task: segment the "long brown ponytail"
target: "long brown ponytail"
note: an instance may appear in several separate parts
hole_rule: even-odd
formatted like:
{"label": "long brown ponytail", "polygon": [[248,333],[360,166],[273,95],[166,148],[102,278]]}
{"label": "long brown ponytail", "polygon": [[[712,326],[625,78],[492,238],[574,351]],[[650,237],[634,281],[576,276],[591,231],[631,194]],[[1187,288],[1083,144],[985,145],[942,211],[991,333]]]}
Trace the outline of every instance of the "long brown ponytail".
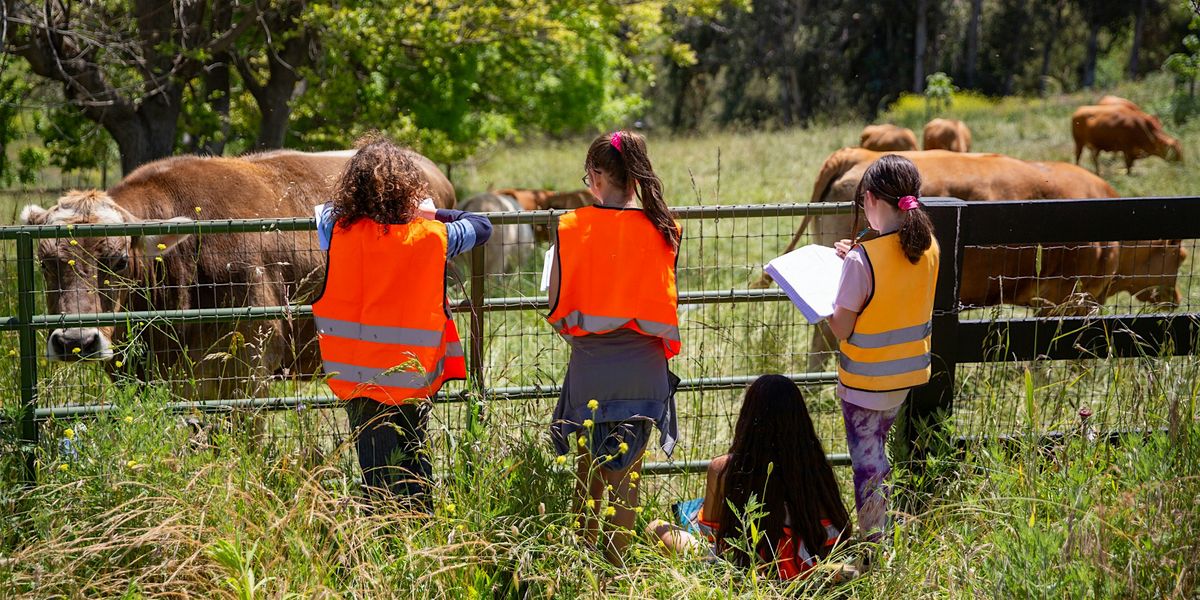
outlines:
{"label": "long brown ponytail", "polygon": [[663,197],[662,182],[654,172],[647,150],[644,137],[636,133],[623,130],[599,136],[590,145],[585,162],[585,169],[599,169],[608,176],[612,184],[622,189],[628,188],[630,182],[636,182],[636,192],[647,217],[672,248],[678,250],[680,233]]}
{"label": "long brown ponytail", "polygon": [[[870,191],[876,199],[884,201],[898,210],[901,199],[910,196],[914,198],[920,198],[921,180],[920,175],[914,164],[906,158],[891,153],[882,157],[867,168],[862,177],[856,195],[858,203],[862,205],[866,191]],[[901,222],[898,232],[899,238],[906,257],[911,263],[916,264],[925,251],[932,245],[933,231],[932,223],[922,207],[919,206],[910,210],[901,210]]]}

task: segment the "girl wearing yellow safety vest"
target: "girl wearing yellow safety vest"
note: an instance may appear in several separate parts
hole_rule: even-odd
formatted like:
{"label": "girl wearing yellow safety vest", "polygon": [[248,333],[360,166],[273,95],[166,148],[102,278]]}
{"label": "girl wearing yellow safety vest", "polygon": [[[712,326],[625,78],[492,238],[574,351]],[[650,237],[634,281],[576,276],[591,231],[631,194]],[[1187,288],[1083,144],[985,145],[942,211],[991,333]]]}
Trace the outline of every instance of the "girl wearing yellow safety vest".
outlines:
{"label": "girl wearing yellow safety vest", "polygon": [[435,208],[429,197],[428,183],[413,154],[385,139],[368,139],[351,159],[336,186],[332,202],[316,207],[320,247],[329,253],[324,291],[312,305],[327,382],[336,396],[345,401],[350,425],[354,431],[365,491],[375,497],[391,492],[417,510],[426,511],[431,462],[424,446],[432,398],[447,380],[466,378],[462,346],[445,296],[445,268],[449,258],[487,241],[492,229],[487,218],[462,211]]}
{"label": "girl wearing yellow safety vest", "polygon": [[929,220],[918,200],[922,181],[916,168],[908,159],[895,155],[885,155],[865,170],[856,195],[871,227],[881,235],[858,245],[843,239],[834,246],[845,260],[833,315],[829,319],[830,328],[840,341],[838,394],[841,403],[853,469],[859,530],[868,539],[879,539],[885,521],[889,491],[884,483],[891,469],[883,447],[889,430],[910,389],[928,382],[930,375],[930,339],[933,298],[940,253]]}
{"label": "girl wearing yellow safety vest", "polygon": [[550,431],[560,457],[570,452],[569,435],[577,432],[577,509],[585,512],[581,524],[587,539],[596,540],[599,530],[598,513],[608,518],[603,549],[610,560],[619,563],[630,536],[638,501],[637,486],[642,459],[655,424],[660,429],[660,445],[670,455],[677,435],[673,392],[678,379],[668,371],[667,360],[680,351],[675,267],[681,232],[663,200],[661,181],[654,173],[642,135],[622,130],[598,137],[590,146],[584,164],[584,182],[598,202],[559,218],[550,285],[550,323],[573,348]]}

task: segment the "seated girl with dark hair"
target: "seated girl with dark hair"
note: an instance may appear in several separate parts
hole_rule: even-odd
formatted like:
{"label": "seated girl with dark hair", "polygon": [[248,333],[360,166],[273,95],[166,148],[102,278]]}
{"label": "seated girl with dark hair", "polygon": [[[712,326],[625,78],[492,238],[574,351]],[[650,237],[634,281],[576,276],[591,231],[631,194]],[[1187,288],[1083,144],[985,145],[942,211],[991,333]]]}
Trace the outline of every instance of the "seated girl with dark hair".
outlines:
{"label": "seated girl with dark hair", "polygon": [[[804,576],[849,535],[849,517],[832,470],[797,385],[782,375],[763,375],[747,388],[729,452],[712,460],[708,468],[705,498],[676,505],[680,520],[687,524],[689,531],[659,520],[650,523],[647,530],[658,538],[669,552],[708,551],[743,567],[767,568],[784,580]],[[749,552],[751,524],[742,520],[757,516],[756,528],[762,534],[752,556]],[[759,505],[755,511],[746,510],[752,494]],[[711,545],[699,540],[698,535],[707,538]],[[839,576],[853,574],[839,571]]]}

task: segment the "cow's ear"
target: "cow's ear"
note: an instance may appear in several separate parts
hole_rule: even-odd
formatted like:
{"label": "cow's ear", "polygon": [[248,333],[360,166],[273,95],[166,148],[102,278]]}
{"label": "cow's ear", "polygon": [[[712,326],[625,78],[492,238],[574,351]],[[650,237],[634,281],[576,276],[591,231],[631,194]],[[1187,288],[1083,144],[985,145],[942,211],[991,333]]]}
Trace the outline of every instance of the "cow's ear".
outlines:
{"label": "cow's ear", "polygon": [[[147,256],[156,257],[161,256],[186,239],[192,234],[188,233],[168,233],[142,236],[141,240],[142,246]],[[185,217],[175,217],[165,221],[169,223],[191,223],[192,219]]]}
{"label": "cow's ear", "polygon": [[45,224],[49,211],[35,204],[31,204],[24,207],[21,212],[19,218],[21,223],[28,225],[36,225]]}

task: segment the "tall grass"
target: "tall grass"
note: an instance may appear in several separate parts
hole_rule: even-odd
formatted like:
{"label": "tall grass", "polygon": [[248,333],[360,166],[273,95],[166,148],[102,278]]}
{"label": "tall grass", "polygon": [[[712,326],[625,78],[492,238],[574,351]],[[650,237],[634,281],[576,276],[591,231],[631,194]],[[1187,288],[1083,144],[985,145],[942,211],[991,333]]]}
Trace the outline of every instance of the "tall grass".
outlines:
{"label": "tall grass", "polygon": [[[490,401],[482,428],[465,433],[462,404],[439,405],[432,424],[437,478],[434,517],[420,519],[393,506],[366,506],[358,499],[357,470],[341,411],[290,410],[249,419],[204,418],[199,428],[165,412],[171,391],[161,386],[109,385],[97,369],[85,365],[46,367],[46,403],[115,402],[119,411],[96,419],[48,422],[37,455],[43,480],[32,489],[18,486],[15,431],[0,432],[0,597],[484,597],[761,597],[824,592],[847,596],[1194,597],[1197,591],[1200,480],[1199,363],[1192,357],[1131,359],[986,365],[961,369],[953,436],[1003,432],[1031,436],[1013,444],[978,442],[895,476],[900,521],[864,578],[835,587],[822,575],[789,586],[752,577],[723,563],[662,557],[647,538],[634,542],[626,569],[614,569],[570,533],[575,517],[567,512],[572,476],[555,465],[544,430],[554,401]],[[820,163],[831,150],[855,143],[862,123],[836,123],[799,130],[650,138],[651,153],[673,205],[806,201]],[[787,303],[684,307],[682,317],[689,350],[674,366],[686,377],[803,371],[810,328],[798,325]],[[1043,99],[962,100],[948,110],[974,128],[976,148],[1036,160],[1070,160],[1069,113],[1092,96],[1077,94]],[[797,219],[693,222],[684,267],[689,289],[744,287],[760,264],[782,250]],[[577,188],[586,139],[505,147],[454,174],[463,193],[494,187]],[[489,385],[557,384],[565,365],[566,349],[532,312],[489,314]],[[739,393],[707,391],[680,399],[683,443],[675,458],[708,458],[727,447]],[[1106,161],[1103,174],[1124,196],[1190,194],[1200,188],[1196,170],[1147,158],[1128,177]],[[700,476],[645,478],[641,523],[668,516],[671,502],[701,494]],[[845,448],[836,402],[829,387],[805,391],[827,451]],[[0,392],[7,414],[15,412],[16,336],[0,336]],[[539,264],[531,259],[518,274],[491,278],[496,295],[535,295]],[[1114,91],[1153,109],[1169,82],[1155,81]],[[1130,425],[1157,431],[1110,446],[1090,438],[1093,431]],[[902,102],[883,118],[917,128],[925,116]],[[0,285],[15,289],[11,244],[0,246]],[[1200,297],[1189,260],[1180,276],[1189,307]],[[1061,442],[1045,447],[1030,435],[1049,429],[1067,432]],[[1200,128],[1194,125],[1175,132],[1187,147],[1200,147]],[[852,505],[848,471],[838,469],[845,499]],[[280,393],[313,394],[315,386],[295,384]],[[0,215],[15,215],[24,198],[0,206]],[[1096,412],[1085,427],[1076,415],[1085,404]],[[0,305],[12,315],[13,294],[4,293]],[[862,555],[863,548],[848,548],[841,559]]]}

